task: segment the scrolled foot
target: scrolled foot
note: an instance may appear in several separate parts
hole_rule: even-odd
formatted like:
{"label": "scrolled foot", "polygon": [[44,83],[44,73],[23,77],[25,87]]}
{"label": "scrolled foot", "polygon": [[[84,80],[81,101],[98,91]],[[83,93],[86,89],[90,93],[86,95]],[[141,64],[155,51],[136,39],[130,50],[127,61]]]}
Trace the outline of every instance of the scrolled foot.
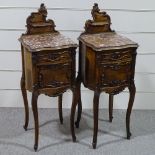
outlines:
{"label": "scrolled foot", "polygon": [[27,126],[24,125],[23,127],[26,132],[27,130]]}
{"label": "scrolled foot", "polygon": [[79,128],[79,122],[76,121],[75,124],[76,128]]}
{"label": "scrolled foot", "polygon": [[35,144],[34,147],[35,153],[37,151],[38,147],[39,146]]}
{"label": "scrolled foot", "polygon": [[60,124],[63,124],[63,120],[60,120]]}
{"label": "scrolled foot", "polygon": [[96,143],[94,142],[92,143],[93,149],[96,149]]}
{"label": "scrolled foot", "polygon": [[112,122],[113,118],[112,116],[109,120],[109,122]]}
{"label": "scrolled foot", "polygon": [[72,138],[73,142],[76,142],[76,136],[75,136],[73,137]]}
{"label": "scrolled foot", "polygon": [[127,138],[129,141],[132,134],[130,133],[131,132],[127,133]]}

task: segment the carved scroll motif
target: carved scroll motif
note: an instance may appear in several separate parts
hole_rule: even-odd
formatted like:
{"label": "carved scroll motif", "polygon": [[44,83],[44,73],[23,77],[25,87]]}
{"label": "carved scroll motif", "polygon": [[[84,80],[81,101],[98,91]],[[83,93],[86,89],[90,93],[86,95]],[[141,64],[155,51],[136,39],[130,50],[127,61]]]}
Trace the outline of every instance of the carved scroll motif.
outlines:
{"label": "carved scroll motif", "polygon": [[55,29],[55,25],[53,20],[49,19],[50,20],[46,20],[47,14],[47,10],[44,4],[41,4],[39,10],[38,8],[38,12],[35,12],[31,13],[31,14],[27,19],[26,24],[27,22],[26,28],[27,26],[27,30],[26,34],[35,34],[39,33],[54,32],[58,32]]}
{"label": "carved scroll motif", "polygon": [[43,64],[48,64],[49,66],[49,62],[52,66],[52,64],[56,64],[56,65],[69,63],[73,61],[73,59],[71,59],[71,55],[70,53],[72,52],[66,51],[62,51],[64,52],[48,53],[41,54],[35,53],[33,53],[32,57],[34,65],[35,64],[37,64],[37,66],[41,66]]}
{"label": "carved scroll motif", "polygon": [[94,20],[87,20],[85,24],[85,33],[95,33],[108,32],[112,32],[111,27],[110,29],[111,21],[110,16],[105,12],[104,11],[102,12],[101,13],[97,3],[95,3],[91,12],[93,19]]}
{"label": "carved scroll motif", "polygon": [[104,91],[109,94],[115,95],[118,94],[124,90],[127,86],[128,85],[124,86],[114,87],[109,88],[111,87],[107,88],[105,88]]}

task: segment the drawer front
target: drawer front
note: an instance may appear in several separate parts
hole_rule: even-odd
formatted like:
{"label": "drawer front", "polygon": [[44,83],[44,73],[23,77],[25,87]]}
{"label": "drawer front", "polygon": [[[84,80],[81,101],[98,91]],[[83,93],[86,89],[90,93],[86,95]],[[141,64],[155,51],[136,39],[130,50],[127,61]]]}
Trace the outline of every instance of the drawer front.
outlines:
{"label": "drawer front", "polygon": [[125,61],[130,62],[132,61],[132,51],[130,50],[126,50],[121,52],[120,51],[116,52],[118,51],[111,53],[104,53],[106,52],[102,53],[99,53],[97,56],[97,61],[101,64],[105,64],[109,63],[107,64],[111,63],[109,64],[113,63],[117,63],[115,64],[121,63]]}
{"label": "drawer front", "polygon": [[34,54],[33,59],[34,57],[34,62],[38,64],[37,65],[52,64],[57,64],[71,62],[72,58],[71,60],[71,52],[69,51],[62,51],[60,52],[45,52]]}
{"label": "drawer front", "polygon": [[39,87],[42,88],[51,88],[66,87],[71,85],[72,77],[73,76],[71,67],[71,63],[66,63],[62,64],[56,64],[46,65],[38,66],[38,79]]}
{"label": "drawer front", "polygon": [[113,64],[101,65],[99,71],[100,69],[100,77],[99,82],[100,80],[100,85],[103,87],[112,87],[126,85],[128,84],[131,78],[132,71],[132,67],[131,63],[127,63],[129,64]]}

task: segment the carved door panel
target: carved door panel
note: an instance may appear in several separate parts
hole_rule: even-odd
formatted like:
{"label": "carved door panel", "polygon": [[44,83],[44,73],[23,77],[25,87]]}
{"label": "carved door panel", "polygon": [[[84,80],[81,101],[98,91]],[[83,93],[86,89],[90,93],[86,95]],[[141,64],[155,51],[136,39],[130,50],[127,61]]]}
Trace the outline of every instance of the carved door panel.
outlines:
{"label": "carved door panel", "polygon": [[100,79],[99,79],[101,86],[106,87],[106,86],[108,87],[112,87],[125,85],[129,83],[131,76],[131,64],[121,65],[120,63],[119,65],[115,64],[107,64],[109,65],[104,65],[102,66],[101,64],[99,71],[100,69]]}
{"label": "carved door panel", "polygon": [[131,77],[132,67],[132,53],[130,49],[123,49],[122,51],[118,50],[106,52],[102,52],[97,55],[97,63],[99,70],[99,83],[100,83],[102,87],[112,87],[126,85],[129,83]]}
{"label": "carved door panel", "polygon": [[71,80],[71,65],[70,63],[67,63],[63,64],[59,64],[43,65],[38,67],[39,72],[38,75],[39,86],[42,88],[55,88],[67,86],[70,86]]}

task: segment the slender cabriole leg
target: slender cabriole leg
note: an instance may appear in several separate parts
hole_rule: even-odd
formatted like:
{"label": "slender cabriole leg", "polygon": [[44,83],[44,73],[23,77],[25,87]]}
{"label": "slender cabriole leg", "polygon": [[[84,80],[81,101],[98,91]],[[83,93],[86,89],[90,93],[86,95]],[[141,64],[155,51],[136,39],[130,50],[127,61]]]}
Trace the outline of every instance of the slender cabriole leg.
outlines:
{"label": "slender cabriole leg", "polygon": [[134,101],[135,95],[136,90],[134,82],[129,86],[129,92],[130,94],[128,106],[126,116],[126,127],[127,135],[127,139],[130,139],[131,135],[130,128],[130,117],[133,105]]}
{"label": "slender cabriole leg", "polygon": [[82,65],[82,43],[83,42],[79,41],[79,60],[78,58],[79,62],[78,71],[77,82],[76,80],[77,84],[77,89],[78,93],[77,91],[78,99],[78,108],[77,119],[75,123],[76,128],[79,128],[79,124],[81,119],[82,109],[81,94],[81,88],[82,74],[82,67],[81,69]]}
{"label": "slender cabriole leg", "polygon": [[32,96],[32,109],[34,117],[35,129],[35,137],[34,150],[37,151],[38,147],[38,143],[39,133],[39,129],[38,114],[38,110],[37,103],[38,95],[39,95],[37,91],[33,91]]}
{"label": "slender cabriole leg", "polygon": [[77,119],[75,123],[76,128],[79,128],[79,124],[81,119],[82,108],[81,95],[81,89],[80,91],[81,86],[81,82],[79,81],[78,80],[77,90],[78,102],[78,106]]}
{"label": "slender cabriole leg", "polygon": [[27,97],[27,94],[25,86],[25,80],[22,74],[21,80],[21,84],[20,82],[22,94],[24,103],[25,113],[25,123],[23,127],[25,130],[26,132],[27,130],[27,129],[29,121],[29,109]]}
{"label": "slender cabriole leg", "polygon": [[76,128],[79,128],[79,124],[81,119],[82,107],[82,103],[80,98],[78,101],[78,107],[77,120],[75,123]]}
{"label": "slender cabriole leg", "polygon": [[71,111],[70,119],[70,123],[72,138],[73,142],[77,141],[76,140],[75,132],[74,127],[74,119],[75,115],[76,107],[78,103],[78,101],[77,92],[76,94],[77,90],[73,89],[73,97]]}
{"label": "slender cabriole leg", "polygon": [[112,122],[113,116],[113,95],[109,94],[109,122]]}
{"label": "slender cabriole leg", "polygon": [[58,105],[59,115],[60,123],[63,124],[63,119],[62,106],[62,94],[58,96]]}
{"label": "slender cabriole leg", "polygon": [[94,149],[96,149],[97,141],[98,126],[98,115],[99,101],[100,92],[99,91],[95,91],[94,94],[93,107],[94,121],[94,130],[93,137],[93,141],[92,145]]}

